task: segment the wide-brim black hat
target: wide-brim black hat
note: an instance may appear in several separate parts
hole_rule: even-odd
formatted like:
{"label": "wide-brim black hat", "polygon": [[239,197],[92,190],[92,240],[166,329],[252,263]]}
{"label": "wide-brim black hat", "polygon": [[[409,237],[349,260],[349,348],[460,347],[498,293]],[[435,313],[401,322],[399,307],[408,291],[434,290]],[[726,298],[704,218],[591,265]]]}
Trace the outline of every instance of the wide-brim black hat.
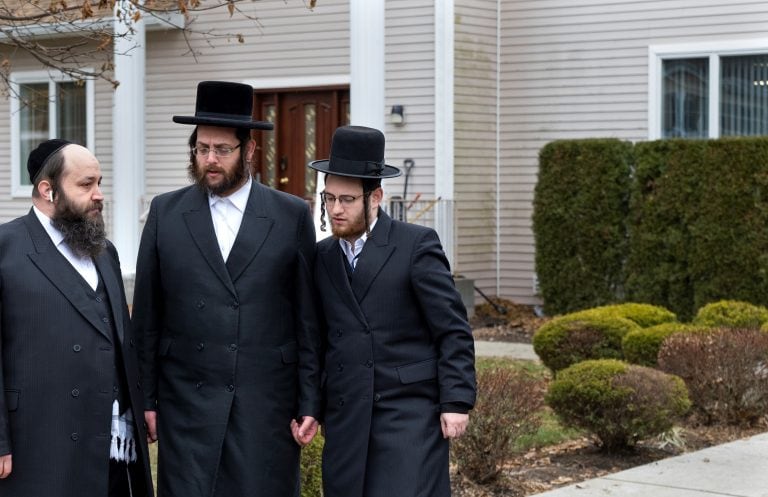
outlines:
{"label": "wide-brim black hat", "polygon": [[330,154],[330,158],[326,160],[316,160],[309,163],[307,166],[318,171],[334,175],[359,178],[379,179],[396,177],[402,174],[398,168],[385,164],[384,159],[385,138],[382,132],[376,129],[359,126],[346,126],[337,128],[333,134]]}
{"label": "wide-brim black hat", "polygon": [[257,121],[252,119],[253,103],[253,89],[250,85],[230,82],[212,81],[203,81],[198,84],[196,102],[195,116],[172,116],[175,123],[224,127],[269,130],[273,130],[273,124],[269,122]]}

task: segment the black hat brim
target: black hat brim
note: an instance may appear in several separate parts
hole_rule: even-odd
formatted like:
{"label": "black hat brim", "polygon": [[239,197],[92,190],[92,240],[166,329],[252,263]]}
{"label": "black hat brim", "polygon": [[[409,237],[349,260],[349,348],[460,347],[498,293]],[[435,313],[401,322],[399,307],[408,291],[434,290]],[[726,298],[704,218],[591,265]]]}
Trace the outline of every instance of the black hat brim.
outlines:
{"label": "black hat brim", "polygon": [[219,127],[238,128],[268,130],[274,130],[274,125],[269,122],[235,119],[231,119],[216,117],[184,116],[173,116],[173,121],[180,124],[201,125],[214,126]]}
{"label": "black hat brim", "polygon": [[336,170],[329,170],[330,159],[326,159],[324,160],[315,160],[307,164],[308,167],[318,171],[332,175],[366,179],[383,179],[397,177],[401,175],[402,171],[396,167],[385,164],[381,174],[372,175],[349,173]]}

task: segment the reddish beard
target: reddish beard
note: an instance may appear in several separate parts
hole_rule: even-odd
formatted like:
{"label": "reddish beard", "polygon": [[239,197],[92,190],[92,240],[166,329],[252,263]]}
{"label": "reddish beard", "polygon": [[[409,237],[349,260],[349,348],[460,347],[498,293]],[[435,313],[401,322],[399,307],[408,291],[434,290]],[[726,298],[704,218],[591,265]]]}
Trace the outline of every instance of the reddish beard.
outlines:
{"label": "reddish beard", "polygon": [[[246,170],[241,162],[241,167],[236,167],[229,171],[223,167],[204,165],[199,165],[195,162],[191,162],[188,167],[188,173],[193,182],[197,184],[202,190],[210,194],[221,195],[232,191],[242,184],[246,177]],[[213,185],[207,176],[207,172],[215,172],[221,175],[220,181]]]}

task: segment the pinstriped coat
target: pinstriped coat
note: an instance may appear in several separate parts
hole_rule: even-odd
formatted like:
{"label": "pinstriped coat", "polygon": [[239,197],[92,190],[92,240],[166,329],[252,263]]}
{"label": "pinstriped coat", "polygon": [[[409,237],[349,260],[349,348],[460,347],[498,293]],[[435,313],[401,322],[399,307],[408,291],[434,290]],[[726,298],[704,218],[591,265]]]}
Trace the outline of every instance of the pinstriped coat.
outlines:
{"label": "pinstriped coat", "polygon": [[[0,482],[0,494],[4,497],[54,496],[61,497],[106,497],[109,471],[110,434],[115,368],[114,355],[117,350],[122,356],[134,417],[143,426],[143,399],[138,390],[139,378],[136,353],[130,325],[117,254],[112,244],[94,261],[109,296],[116,329],[122,344],[115,344],[110,326],[101,322],[94,303],[89,301],[83,287],[82,278],[55,246],[34,213],[0,226],[0,381],[4,394],[0,399],[0,454],[12,453],[12,474]],[[135,437],[143,464],[145,486],[151,488],[146,438],[140,433]]]}
{"label": "pinstriped coat", "polygon": [[475,400],[474,348],[465,308],[455,287],[437,235],[430,229],[393,220],[380,209],[377,223],[365,244],[351,278],[345,268],[346,260],[336,239],[328,238],[318,244],[315,279],[325,318],[326,356],[326,407],[324,412],[325,446],[323,457],[324,497],[442,497],[450,495],[448,472],[448,442],[442,438],[439,418],[442,403],[459,403],[472,406]]}

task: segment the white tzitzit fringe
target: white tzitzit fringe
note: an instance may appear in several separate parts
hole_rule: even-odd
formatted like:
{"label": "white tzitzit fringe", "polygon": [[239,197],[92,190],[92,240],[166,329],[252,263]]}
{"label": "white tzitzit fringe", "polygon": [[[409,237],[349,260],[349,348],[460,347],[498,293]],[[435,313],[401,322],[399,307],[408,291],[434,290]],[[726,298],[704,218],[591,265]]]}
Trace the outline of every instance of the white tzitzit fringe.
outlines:
{"label": "white tzitzit fringe", "polygon": [[120,409],[118,400],[114,400],[112,409],[111,436],[110,458],[117,461],[134,462],[137,460],[137,456],[133,430],[133,417],[130,409],[126,410],[124,415],[119,415]]}

